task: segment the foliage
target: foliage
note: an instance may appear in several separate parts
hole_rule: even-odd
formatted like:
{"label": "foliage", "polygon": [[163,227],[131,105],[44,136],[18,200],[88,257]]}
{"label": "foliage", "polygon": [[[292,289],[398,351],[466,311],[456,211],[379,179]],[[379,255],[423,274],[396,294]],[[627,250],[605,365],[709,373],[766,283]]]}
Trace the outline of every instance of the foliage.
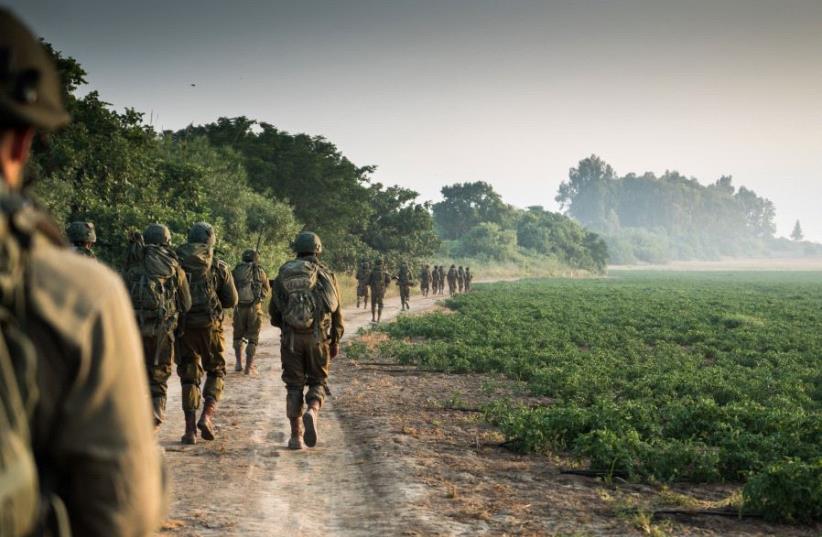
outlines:
{"label": "foliage", "polygon": [[487,223],[495,224],[500,228],[507,228],[512,223],[515,209],[504,203],[500,196],[490,184],[480,181],[468,183],[458,183],[442,187],[441,192],[444,200],[433,205],[433,212],[438,231],[441,237],[446,240],[459,239],[480,224]]}
{"label": "foliage", "polygon": [[800,241],[804,239],[804,234],[799,220],[797,220],[791,234],[790,238],[795,241]]}
{"label": "foliage", "polygon": [[819,366],[822,336],[818,328],[822,306],[822,273],[624,273],[610,280],[539,280],[483,286],[447,302],[456,313],[403,318],[384,328],[393,338],[382,351],[402,362],[455,372],[499,372],[528,383],[533,394],[551,399],[552,404],[528,408],[506,400],[491,406],[486,413],[519,448],[532,451],[562,451],[579,457],[600,471],[625,473],[636,479],[746,482],[746,508],[767,508],[770,517],[800,520],[803,515],[819,520],[819,461],[822,456],[822,378]]}
{"label": "foliage", "polygon": [[[769,255],[775,229],[775,209],[773,203],[743,186],[736,189],[730,176],[723,176],[714,183],[706,186],[675,171],[667,171],[659,177],[649,172],[642,175],[630,173],[621,177],[599,157],[592,155],[570,170],[568,180],[560,185],[556,199],[571,216],[587,227],[605,235],[614,263],[650,262],[654,263],[677,259],[714,259],[724,256],[745,257]],[[794,248],[791,255],[805,255],[804,251]]]}

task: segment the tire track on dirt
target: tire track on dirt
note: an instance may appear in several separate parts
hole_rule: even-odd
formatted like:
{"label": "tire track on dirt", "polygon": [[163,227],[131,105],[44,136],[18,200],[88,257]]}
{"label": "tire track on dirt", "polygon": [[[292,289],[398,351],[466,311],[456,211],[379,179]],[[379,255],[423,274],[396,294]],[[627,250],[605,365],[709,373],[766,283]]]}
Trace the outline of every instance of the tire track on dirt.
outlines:
{"label": "tire track on dirt", "polygon": [[[159,441],[166,451],[166,459],[172,484],[172,502],[169,518],[159,535],[190,536],[269,536],[273,535],[358,537],[378,534],[399,535],[468,535],[468,528],[447,520],[438,520],[422,510],[418,501],[426,492],[403,481],[405,468],[374,446],[359,441],[355,432],[345,430],[335,411],[333,398],[329,398],[320,415],[320,440],[316,448],[294,451],[286,449],[289,428],[285,413],[285,389],[280,379],[279,331],[269,325],[262,330],[257,360],[258,375],[250,377],[233,372],[233,351],[228,352],[229,371],[217,417],[218,437],[214,442],[199,441],[195,446],[183,446],[178,442],[184,428],[178,376],[170,378],[167,418],[159,434]],[[359,328],[370,324],[370,311],[348,308],[344,310],[347,338],[353,337]],[[439,299],[416,296],[412,300],[412,312],[431,310]],[[399,314],[399,298],[386,299],[383,321],[389,321]],[[225,338],[230,350],[231,328],[226,328]],[[334,368],[332,364],[330,383],[334,390]]]}

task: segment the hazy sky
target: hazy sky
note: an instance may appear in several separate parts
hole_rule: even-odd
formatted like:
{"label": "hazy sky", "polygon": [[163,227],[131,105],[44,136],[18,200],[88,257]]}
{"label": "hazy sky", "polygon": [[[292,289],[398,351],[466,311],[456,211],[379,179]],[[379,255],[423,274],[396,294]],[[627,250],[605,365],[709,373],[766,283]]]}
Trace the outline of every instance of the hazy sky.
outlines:
{"label": "hazy sky", "polygon": [[822,0],[753,0],[492,2],[479,0],[278,2],[166,0],[162,1],[14,0],[10,5],[57,48],[79,59],[89,73],[89,86],[117,107],[132,106],[152,117],[156,128],[178,128],[226,116],[247,115],[289,131],[325,135],[358,165],[378,164],[377,180],[413,187],[426,199],[438,199],[440,185],[457,181],[486,180],[509,202],[519,206],[541,204],[554,209],[553,195],[570,167],[592,152],[601,156],[620,173],[674,169],[707,183],[725,174],[776,202],[779,234],[787,234],[798,217],[810,239],[822,239]]}

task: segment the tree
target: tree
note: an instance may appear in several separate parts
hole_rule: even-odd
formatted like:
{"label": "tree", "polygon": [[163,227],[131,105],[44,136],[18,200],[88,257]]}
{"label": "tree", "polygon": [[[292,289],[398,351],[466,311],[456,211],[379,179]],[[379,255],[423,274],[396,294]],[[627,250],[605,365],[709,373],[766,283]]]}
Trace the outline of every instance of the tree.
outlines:
{"label": "tree", "polygon": [[433,215],[440,236],[448,241],[460,238],[481,223],[492,223],[504,228],[510,226],[513,222],[514,210],[502,200],[501,196],[496,192],[490,184],[482,181],[459,183],[442,187],[441,191],[444,200],[433,205]]}
{"label": "tree", "polygon": [[795,241],[803,241],[804,235],[799,220],[797,220],[791,234],[791,238]]}
{"label": "tree", "polygon": [[569,169],[569,179],[561,184],[555,200],[560,203],[563,209],[567,209],[568,214],[585,225],[602,229],[608,219],[611,187],[616,175],[613,168],[596,155],[592,155],[580,161],[577,167]]}

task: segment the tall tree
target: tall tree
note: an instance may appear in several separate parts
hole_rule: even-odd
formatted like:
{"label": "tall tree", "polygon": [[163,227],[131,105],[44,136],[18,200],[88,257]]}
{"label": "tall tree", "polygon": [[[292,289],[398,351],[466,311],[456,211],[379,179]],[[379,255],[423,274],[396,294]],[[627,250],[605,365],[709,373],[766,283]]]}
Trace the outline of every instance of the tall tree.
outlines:
{"label": "tall tree", "polygon": [[799,220],[797,220],[791,234],[791,238],[795,241],[801,241],[805,238]]}
{"label": "tall tree", "polygon": [[490,184],[482,181],[475,182],[458,183],[442,187],[441,191],[444,200],[433,205],[434,219],[441,237],[447,240],[459,239],[480,223],[492,223],[502,227],[508,227],[513,223],[514,209],[506,204]]}

